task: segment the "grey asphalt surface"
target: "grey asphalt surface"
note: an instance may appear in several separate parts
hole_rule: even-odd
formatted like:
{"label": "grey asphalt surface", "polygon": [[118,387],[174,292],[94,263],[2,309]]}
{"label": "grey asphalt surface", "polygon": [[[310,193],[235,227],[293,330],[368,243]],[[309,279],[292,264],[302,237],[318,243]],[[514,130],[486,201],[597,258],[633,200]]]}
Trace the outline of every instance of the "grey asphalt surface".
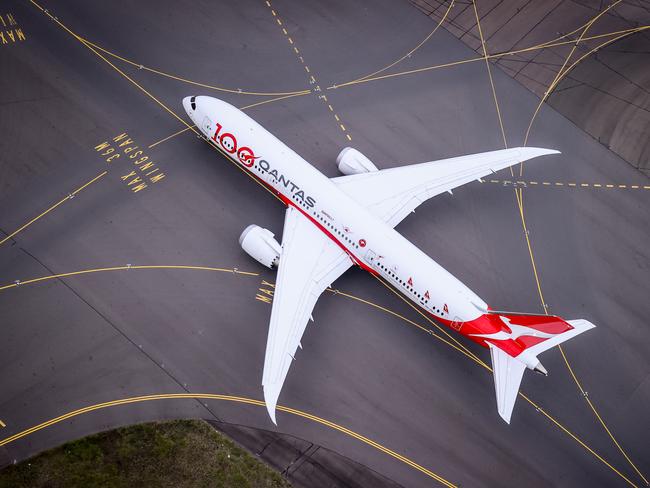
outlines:
{"label": "grey asphalt surface", "polygon": [[[146,147],[185,126],[32,4],[11,0],[2,7],[13,15],[27,39],[0,48],[0,229],[7,235],[106,169],[108,174],[0,246],[0,284],[84,269],[132,265],[198,265],[257,272],[260,276],[189,270],[125,270],[76,276],[0,290],[0,421],[0,440],[84,406],[135,396],[172,393],[213,393],[261,399],[261,376],[270,306],[254,299],[262,280],[273,282],[275,273],[261,268],[238,247],[237,237],[248,224],[257,223],[281,235],[284,207],[189,131],[150,149]],[[405,1],[353,2],[272,2],[284,25],[279,26],[263,0],[214,5],[210,2],[61,2],[54,4],[40,4],[78,35],[139,64],[212,85],[248,91],[287,92],[320,86],[323,91],[254,107],[247,112],[328,176],[337,176],[335,157],[345,145],[354,145],[382,168],[501,148],[503,144],[484,63],[475,63],[325,91],[325,87],[371,73],[411,50],[436,25]],[[509,427],[497,416],[491,375],[448,346],[399,318],[345,297],[327,293],[319,300],[279,403],[340,424],[391,449],[452,482],[464,486],[624,486],[625,481],[520,397]],[[552,313],[593,321],[597,328],[567,343],[564,350],[578,379],[619,443],[646,477],[650,474],[650,428],[649,333],[650,191],[530,186],[523,191],[524,211],[544,297]],[[513,188],[488,182],[469,185],[425,203],[397,228],[496,308],[542,313]],[[92,432],[151,419],[202,417],[267,429],[273,427],[263,407],[215,400],[156,400],[107,408],[80,415],[0,446],[1,466]],[[546,106],[537,118],[528,144],[559,149],[563,155],[525,164],[523,181],[650,185],[650,180]],[[643,483],[598,423],[556,349],[541,356],[550,377],[526,374],[521,390],[637,486]],[[370,446],[315,422],[278,412],[279,431],[315,442],[365,465],[403,486],[432,486],[434,479]],[[219,92],[168,78],[106,58],[182,118],[181,97],[208,93],[243,107],[269,98]],[[135,194],[122,178],[134,168],[125,156],[106,164],[93,147],[126,131],[166,177]],[[492,71],[509,146],[520,145],[538,99],[496,68]],[[382,306],[430,328],[420,316],[363,271],[352,269],[334,287]],[[401,70],[475,57],[468,48],[441,28],[420,50],[395,68]],[[319,96],[325,92],[346,133]],[[487,362],[488,351],[463,343]],[[308,74],[292,47],[296,46],[310,70]],[[512,179],[506,170],[494,178]]]}

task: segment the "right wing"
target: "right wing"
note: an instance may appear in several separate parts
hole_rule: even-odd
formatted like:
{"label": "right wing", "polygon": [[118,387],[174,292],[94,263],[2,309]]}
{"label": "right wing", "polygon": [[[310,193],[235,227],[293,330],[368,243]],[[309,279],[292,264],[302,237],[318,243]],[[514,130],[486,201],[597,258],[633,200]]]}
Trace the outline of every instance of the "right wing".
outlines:
{"label": "right wing", "polygon": [[526,160],[542,155],[559,153],[555,150],[527,147],[520,147],[470,155],[435,161],[334,178],[332,180],[341,190],[388,224],[394,227],[423,202],[444,192],[450,192],[455,188]]}
{"label": "right wing", "polygon": [[348,254],[337,245],[296,209],[290,206],[286,211],[282,242],[282,250],[279,263],[274,295],[264,364],[263,381],[264,396],[268,412],[275,424],[275,409],[280,392],[302,336],[317,300],[324,290],[353,264]]}

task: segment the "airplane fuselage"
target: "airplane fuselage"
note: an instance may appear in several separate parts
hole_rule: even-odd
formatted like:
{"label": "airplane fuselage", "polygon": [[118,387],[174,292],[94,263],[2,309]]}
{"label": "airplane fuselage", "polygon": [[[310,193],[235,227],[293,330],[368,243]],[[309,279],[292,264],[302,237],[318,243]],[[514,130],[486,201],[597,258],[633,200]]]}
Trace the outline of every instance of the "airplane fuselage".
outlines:
{"label": "airplane fuselage", "polygon": [[415,304],[439,321],[482,345],[487,346],[483,336],[506,335],[497,340],[500,347],[515,357],[523,350],[520,344],[507,336],[512,332],[498,317],[487,313],[488,305],[464,284],[395,230],[339,189],[337,185],[250,117],[231,105],[211,97],[201,97],[201,107],[192,108],[189,96],[183,102],[186,110],[203,135],[224,154],[266,186],[286,204],[296,208],[349,255],[353,262],[373,274],[380,276]]}

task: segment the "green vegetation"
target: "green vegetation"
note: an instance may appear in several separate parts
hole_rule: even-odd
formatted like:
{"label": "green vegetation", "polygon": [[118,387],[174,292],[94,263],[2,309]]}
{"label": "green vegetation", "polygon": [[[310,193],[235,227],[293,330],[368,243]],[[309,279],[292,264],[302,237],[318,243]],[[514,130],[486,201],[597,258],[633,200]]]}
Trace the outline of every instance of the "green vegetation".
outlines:
{"label": "green vegetation", "polygon": [[0,488],[123,487],[290,487],[289,483],[277,473],[202,421],[181,420],[177,421],[149,423],[122,428],[98,434],[68,443],[0,471]]}

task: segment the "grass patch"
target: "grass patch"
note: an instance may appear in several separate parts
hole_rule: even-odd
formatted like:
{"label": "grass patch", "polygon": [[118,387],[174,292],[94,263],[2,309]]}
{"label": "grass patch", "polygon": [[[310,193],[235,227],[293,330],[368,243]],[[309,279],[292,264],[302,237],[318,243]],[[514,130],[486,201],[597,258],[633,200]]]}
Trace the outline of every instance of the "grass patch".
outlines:
{"label": "grass patch", "polygon": [[119,487],[149,486],[154,487],[220,487],[281,488],[290,487],[289,483],[273,470],[202,421],[188,420],[147,423],[108,431],[68,443],[0,471],[0,488]]}

